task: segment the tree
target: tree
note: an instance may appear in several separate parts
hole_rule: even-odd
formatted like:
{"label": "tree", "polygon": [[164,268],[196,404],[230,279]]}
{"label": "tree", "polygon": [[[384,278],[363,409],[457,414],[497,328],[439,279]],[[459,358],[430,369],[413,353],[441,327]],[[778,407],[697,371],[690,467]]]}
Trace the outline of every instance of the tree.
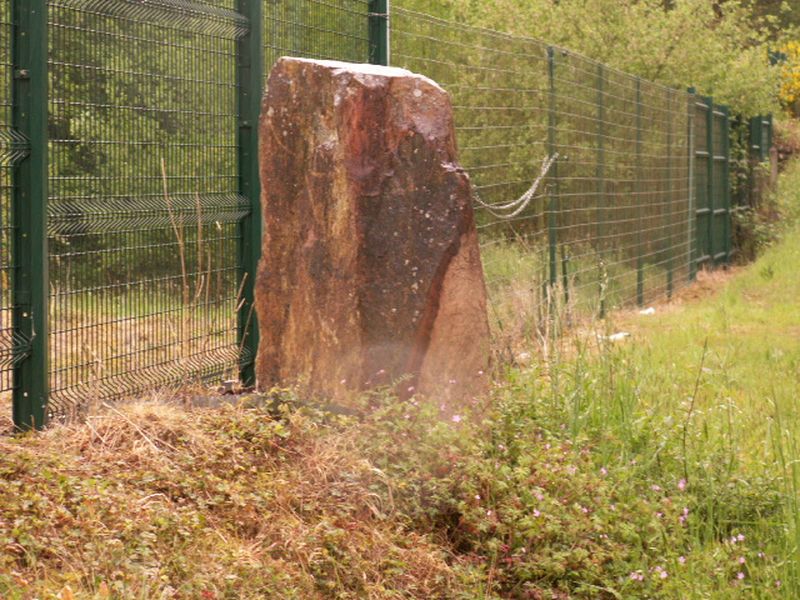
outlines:
{"label": "tree", "polygon": [[769,18],[776,36],[779,37],[788,30],[794,29],[800,27],[800,11],[793,9],[787,0],[753,0],[752,7],[754,15],[757,19]]}
{"label": "tree", "polygon": [[447,0],[440,2],[425,0],[401,0],[397,5],[455,18],[466,23],[535,38],[578,52],[591,58],[647,79],[680,88],[695,86],[702,94],[713,95],[718,102],[731,105],[733,111],[747,116],[777,111],[781,69],[769,65],[768,49],[776,43],[776,18],[763,7],[758,10],[746,0],[726,0],[716,3],[704,0],[576,0]]}

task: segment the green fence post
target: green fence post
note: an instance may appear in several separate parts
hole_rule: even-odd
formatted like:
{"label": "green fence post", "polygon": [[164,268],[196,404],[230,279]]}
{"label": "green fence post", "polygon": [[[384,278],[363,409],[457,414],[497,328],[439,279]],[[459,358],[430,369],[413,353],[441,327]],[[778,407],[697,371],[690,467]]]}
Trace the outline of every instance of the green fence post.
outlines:
{"label": "green fence post", "polygon": [[673,90],[668,90],[668,107],[667,112],[670,117],[667,133],[667,163],[666,168],[667,188],[669,223],[668,222],[669,233],[668,237],[669,241],[667,267],[667,297],[671,300],[674,290],[674,275],[673,271],[674,243],[673,235],[674,231],[674,223],[673,210],[674,206],[672,173],[673,149],[673,126],[672,122],[673,100]]}
{"label": "green fence post", "polygon": [[[557,213],[559,209],[558,168],[558,160],[555,160],[551,166],[550,173],[552,183],[549,188],[548,227],[549,271],[549,281],[552,293],[557,283],[558,275],[557,242]],[[554,47],[547,47],[548,71],[548,94],[549,98],[548,119],[548,157],[552,158],[556,153],[556,129],[557,131],[555,72],[555,51]]]}
{"label": "green fence post", "polygon": [[763,188],[758,184],[756,165],[753,163],[762,163],[769,158],[770,150],[772,146],[772,116],[759,115],[750,119],[749,123],[748,152],[747,156],[749,163],[748,173],[749,177],[748,203],[750,207],[754,208],[760,203],[759,193]]}
{"label": "green fence post", "polygon": [[706,107],[706,139],[708,155],[707,166],[707,187],[709,215],[707,228],[708,242],[708,254],[712,269],[715,265],[714,250],[714,242],[715,210],[716,208],[714,196],[715,189],[714,182],[714,164],[716,153],[713,134],[714,130],[714,105],[712,96],[705,99]]}
{"label": "green fence post", "polygon": [[561,249],[561,271],[562,283],[564,294],[564,298],[565,306],[569,306],[570,301],[569,284],[569,258],[567,246],[568,245],[562,244]]}
{"label": "green fence post", "polygon": [[758,162],[763,162],[769,159],[770,150],[773,144],[773,115],[761,115],[751,118],[750,123],[750,154],[755,155]]}
{"label": "green fence post", "polygon": [[637,210],[638,220],[637,233],[637,304],[642,307],[644,303],[644,265],[642,235],[642,227],[643,223],[642,214],[643,210],[642,193],[642,108],[641,85],[641,78],[637,77],[636,80],[636,161],[635,194],[638,203]]}
{"label": "green fence post", "polygon": [[765,159],[769,158],[770,154],[774,141],[774,114],[769,114],[766,118],[767,131],[765,148],[766,154]]}
{"label": "green fence post", "polygon": [[695,182],[696,150],[696,131],[695,127],[696,105],[696,90],[693,86],[687,89],[688,95],[687,132],[688,138],[687,143],[688,155],[687,159],[688,163],[689,196],[687,222],[687,234],[688,278],[689,282],[695,281],[696,275],[696,195]]}
{"label": "green fence post", "polygon": [[605,170],[605,117],[604,67],[601,63],[597,66],[597,81],[596,85],[597,91],[597,154],[596,177],[597,208],[596,217],[596,239],[598,259],[599,291],[600,296],[599,303],[599,317],[604,319],[606,311],[605,293],[604,286],[606,277],[603,259],[603,221],[605,217],[605,197],[606,193]]}
{"label": "green fence post", "polygon": [[369,61],[371,64],[387,66],[390,64],[389,29],[389,0],[370,0],[369,7]]}
{"label": "green fence post", "polygon": [[238,141],[239,193],[249,201],[250,212],[241,222],[239,228],[240,239],[239,250],[239,276],[241,283],[240,309],[238,315],[238,336],[240,351],[240,377],[243,384],[252,385],[255,381],[254,363],[258,345],[258,330],[254,306],[255,278],[261,250],[261,222],[260,187],[258,163],[258,126],[262,91],[264,83],[264,64],[262,0],[237,0],[237,10],[249,19],[249,32],[237,41]]}
{"label": "green fence post", "polygon": [[13,420],[17,429],[41,428],[46,424],[48,395],[48,298],[47,203],[48,161],[47,157],[48,73],[47,0],[12,0],[12,20],[13,28],[12,51],[13,76],[12,89],[12,126],[30,142],[29,155],[17,164],[13,172],[14,181],[13,200],[14,243],[13,250],[16,268],[13,274],[13,334],[23,341],[16,349],[13,390]]}
{"label": "green fence post", "polygon": [[724,156],[723,169],[724,180],[723,185],[723,189],[725,213],[724,230],[725,258],[726,264],[730,264],[731,260],[732,246],[732,191],[730,173],[731,154],[730,141],[730,107],[721,105],[720,109],[723,114],[723,122],[722,141],[723,149],[722,156]]}
{"label": "green fence post", "polygon": [[761,150],[763,134],[763,116],[758,116],[756,117],[752,117],[749,122],[749,138],[748,157],[752,158],[755,157],[760,163],[763,159],[763,155]]}

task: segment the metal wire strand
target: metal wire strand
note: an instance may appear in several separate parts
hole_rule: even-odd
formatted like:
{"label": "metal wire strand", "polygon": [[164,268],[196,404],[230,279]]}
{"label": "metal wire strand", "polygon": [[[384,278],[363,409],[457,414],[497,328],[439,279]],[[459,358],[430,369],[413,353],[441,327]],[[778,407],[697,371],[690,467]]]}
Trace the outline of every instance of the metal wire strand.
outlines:
{"label": "metal wire strand", "polygon": [[[549,171],[551,167],[558,158],[558,152],[552,156],[547,157],[543,160],[541,170],[539,175],[534,181],[529,189],[521,196],[517,199],[505,204],[491,204],[484,202],[481,198],[477,188],[473,188],[474,199],[478,205],[484,208],[491,214],[501,219],[513,219],[521,214],[527,209],[531,202],[536,196],[537,190]],[[509,210],[513,212],[508,213],[504,212]]]}

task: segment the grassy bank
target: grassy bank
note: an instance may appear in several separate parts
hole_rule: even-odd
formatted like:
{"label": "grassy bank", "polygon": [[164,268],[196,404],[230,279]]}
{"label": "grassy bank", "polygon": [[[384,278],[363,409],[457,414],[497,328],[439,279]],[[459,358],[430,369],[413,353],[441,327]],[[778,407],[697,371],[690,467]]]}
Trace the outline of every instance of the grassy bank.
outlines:
{"label": "grassy bank", "polygon": [[439,406],[399,405],[387,398],[371,398],[371,415],[358,422],[298,411],[278,420],[262,410],[245,408],[189,412],[159,404],[141,405],[90,420],[86,426],[56,429],[33,440],[4,440],[0,492],[0,593],[5,598],[547,598],[678,597],[692,574],[692,589],[709,596],[722,584],[729,584],[732,597],[743,588],[735,583],[738,556],[760,562],[747,583],[768,586],[776,568],[773,558],[760,559],[751,543],[714,542],[694,552],[688,519],[697,519],[691,497],[667,477],[650,480],[648,466],[633,468],[608,459],[590,440],[570,437],[568,423],[551,422],[526,400],[527,385],[504,398],[481,425],[439,420]]}
{"label": "grassy bank", "polygon": [[[713,293],[659,308],[652,317],[634,313],[616,315],[600,334],[621,330],[633,334],[623,345],[596,343],[584,334],[574,341],[566,358],[556,359],[549,367],[546,385],[540,373],[519,373],[519,385],[524,389],[539,385],[539,403],[539,421],[567,422],[570,439],[591,441],[597,461],[629,478],[647,480],[666,489],[679,489],[688,510],[684,545],[679,550],[687,560],[675,573],[681,582],[668,597],[715,598],[800,597],[800,534],[798,495],[800,491],[800,414],[796,403],[800,395],[800,280],[795,269],[800,260],[800,233],[794,224],[776,232],[780,239],[755,263],[729,277],[712,278]],[[800,205],[800,166],[794,163],[782,180],[778,204],[791,224]],[[741,535],[757,560],[743,552],[730,564],[728,554],[742,548]],[[712,575],[718,577],[718,589],[706,589],[703,584]]]}
{"label": "grassy bank", "polygon": [[[39,598],[455,598],[693,598],[800,598],[800,524],[798,514],[800,415],[794,403],[800,391],[800,231],[791,230],[755,264],[723,279],[710,295],[658,307],[655,316],[624,313],[582,329],[532,366],[504,370],[489,403],[443,421],[447,407],[413,400],[403,405],[380,393],[364,398],[360,419],[291,408],[295,399],[287,392],[281,414],[256,407],[187,410],[157,401],[111,410],[80,425],[54,428],[37,436],[0,439],[0,599]],[[781,197],[786,206],[800,205],[800,165],[785,175]],[[633,335],[620,344],[607,341],[607,334],[625,330]]]}

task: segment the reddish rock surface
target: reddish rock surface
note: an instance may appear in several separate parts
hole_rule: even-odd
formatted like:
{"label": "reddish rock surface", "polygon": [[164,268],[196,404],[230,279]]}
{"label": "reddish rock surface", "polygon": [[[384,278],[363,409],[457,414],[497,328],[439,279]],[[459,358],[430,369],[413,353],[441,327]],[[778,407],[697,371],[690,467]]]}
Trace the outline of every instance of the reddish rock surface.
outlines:
{"label": "reddish rock surface", "polygon": [[490,352],[484,280],[477,241],[468,175],[457,165],[451,103],[447,94],[431,80],[400,69],[284,58],[274,66],[263,102],[259,133],[263,216],[263,251],[258,273],[256,305],[260,335],[257,374],[260,389],[297,382],[326,397],[342,400],[348,392],[399,381],[398,390],[441,394],[458,400],[469,399],[482,386]]}

